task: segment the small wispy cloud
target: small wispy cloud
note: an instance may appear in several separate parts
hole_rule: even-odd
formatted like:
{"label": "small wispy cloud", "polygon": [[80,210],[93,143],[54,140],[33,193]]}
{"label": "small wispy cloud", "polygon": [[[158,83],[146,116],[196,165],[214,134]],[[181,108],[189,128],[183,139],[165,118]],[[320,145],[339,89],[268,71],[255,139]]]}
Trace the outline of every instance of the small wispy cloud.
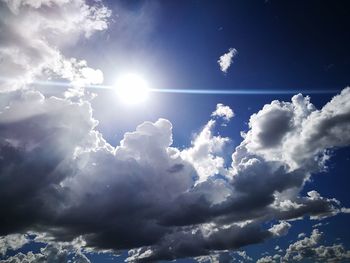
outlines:
{"label": "small wispy cloud", "polygon": [[230,119],[234,117],[234,113],[232,109],[228,106],[223,105],[222,103],[218,103],[214,112],[212,112],[211,116],[214,117],[222,117],[225,121],[229,121]]}
{"label": "small wispy cloud", "polygon": [[236,55],[238,53],[236,49],[232,48],[230,48],[227,53],[226,53],[221,56],[220,57],[218,61],[217,61],[220,67],[220,70],[226,74],[229,68],[233,62],[233,59]]}

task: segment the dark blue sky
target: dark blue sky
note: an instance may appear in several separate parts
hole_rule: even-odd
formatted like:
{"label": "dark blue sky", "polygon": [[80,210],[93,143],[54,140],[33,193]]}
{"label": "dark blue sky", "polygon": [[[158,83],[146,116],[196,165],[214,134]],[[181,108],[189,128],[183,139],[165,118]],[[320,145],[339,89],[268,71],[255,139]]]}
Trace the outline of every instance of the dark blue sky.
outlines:
{"label": "dark blue sky", "polygon": [[[345,2],[320,1],[290,1],[281,3],[273,1],[230,1],[218,3],[206,1],[146,2],[112,1],[108,4],[118,13],[121,7],[136,17],[145,12],[151,13],[150,22],[138,24],[139,28],[132,30],[133,38],[125,37],[112,27],[106,34],[110,34],[109,44],[117,49],[127,41],[127,47],[122,52],[127,58],[127,64],[144,64],[157,71],[166,70],[166,84],[175,88],[195,88],[206,87],[227,89],[231,88],[254,89],[340,89],[348,84],[347,75],[350,65],[348,47],[350,43],[347,16],[349,8]],[[230,47],[235,47],[239,53],[233,70],[224,78],[220,74],[216,62],[217,58]],[[104,40],[99,36],[95,36],[98,41]],[[123,56],[115,59],[123,61]],[[114,24],[118,25],[118,17]],[[89,46],[97,43],[89,42]]]}
{"label": "dark blue sky", "polygon": [[[305,2],[291,1],[280,3],[273,1],[224,1],[219,4],[208,1],[147,2],[139,1],[107,1],[108,6],[114,11],[115,22],[111,26],[109,30],[100,35],[93,36],[93,40],[85,40],[79,50],[73,49],[74,54],[85,58],[91,65],[103,69],[106,83],[114,83],[116,74],[130,69],[141,73],[148,77],[151,84],[156,84],[158,88],[191,89],[291,90],[306,90],[321,89],[339,91],[349,84],[347,79],[350,68],[350,56],[347,48],[350,43],[349,24],[346,20],[349,8],[345,2],[332,3],[331,1],[309,1]],[[156,106],[136,114],[138,118],[130,127],[134,127],[140,120],[149,118],[168,117],[173,121],[177,121],[179,115],[190,114],[191,119],[198,120],[193,126],[204,123],[208,115],[219,101],[227,103],[234,108],[236,112],[247,112],[248,107],[254,112],[273,99],[283,98],[287,100],[293,95],[287,96],[209,96],[178,95],[164,95],[155,102]],[[231,47],[236,48],[238,53],[228,73],[224,74],[220,71],[217,62],[218,57],[227,51]],[[311,96],[313,103],[320,107],[335,94]],[[118,18],[131,17],[139,22],[119,26]],[[119,121],[116,111],[109,105],[113,119]],[[248,120],[249,112],[245,117],[237,113],[238,118]],[[179,122],[180,126],[189,125]],[[101,94],[101,103],[105,100]]]}

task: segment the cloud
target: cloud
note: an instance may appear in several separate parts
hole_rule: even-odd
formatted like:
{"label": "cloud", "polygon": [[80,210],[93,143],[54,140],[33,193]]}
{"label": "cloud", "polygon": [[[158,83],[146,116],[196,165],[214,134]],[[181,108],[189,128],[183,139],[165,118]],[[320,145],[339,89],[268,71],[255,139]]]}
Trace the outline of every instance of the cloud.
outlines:
{"label": "cloud", "polygon": [[232,48],[230,48],[227,53],[223,54],[219,59],[217,62],[219,64],[221,72],[227,73],[227,72],[229,68],[233,62],[233,59],[236,55],[238,53],[236,49]]}
{"label": "cloud", "polygon": [[241,262],[248,262],[254,260],[250,257],[249,257],[245,251],[233,251],[227,252],[229,251],[225,251],[223,252],[219,252],[211,254],[212,255],[196,257],[195,260],[199,263],[222,263]]}
{"label": "cloud", "polygon": [[[70,242],[80,236],[84,239],[86,249],[105,250],[131,249],[129,261],[151,262],[158,260],[169,260],[182,257],[209,255],[215,251],[236,249],[286,234],[291,224],[282,220],[296,219],[309,215],[315,220],[341,213],[340,203],[335,199],[322,197],[317,191],[310,191],[306,197],[300,196],[297,189],[301,189],[309,171],[302,169],[289,170],[285,163],[267,160],[246,150],[240,144],[234,153],[232,167],[214,166],[213,174],[201,174],[201,166],[217,159],[227,139],[214,136],[211,131],[216,121],[211,119],[195,139],[191,147],[182,151],[172,146],[172,125],[168,120],[160,119],[155,122],[144,122],[132,132],[128,132],[117,147],[111,147],[96,129],[97,121],[93,119],[91,106],[88,101],[74,102],[67,98],[45,97],[38,91],[20,90],[2,97],[3,107],[0,114],[0,164],[1,174],[0,201],[0,208],[7,212],[1,219],[1,235],[32,231],[49,233],[57,241]],[[262,225],[273,220],[282,221],[268,230]],[[220,178],[213,177],[217,173],[221,174]]]}
{"label": "cloud", "polygon": [[34,253],[30,251],[25,254],[20,252],[12,256],[0,262],[7,263],[33,262],[51,262],[64,263],[68,262],[79,263],[90,263],[90,261],[80,250],[75,250],[72,246],[60,244],[49,244],[44,247],[40,249],[40,252]]}
{"label": "cloud", "polygon": [[0,238],[0,255],[5,256],[8,250],[13,250],[13,251],[18,249],[29,242],[27,235],[17,234],[10,234],[12,235],[2,236]]}
{"label": "cloud", "polygon": [[67,79],[73,82],[73,86],[77,89],[81,89],[83,85],[102,80],[100,71],[94,73],[95,77],[92,80],[86,76],[87,71],[92,72],[92,69],[88,68],[85,61],[72,58],[66,58],[61,50],[70,46],[77,42],[82,35],[88,38],[95,32],[107,29],[108,24],[107,20],[111,15],[111,11],[100,3],[96,2],[93,6],[86,4],[84,0],[76,0],[72,1],[60,0],[47,0],[37,1],[25,0],[21,1],[7,0],[1,0],[0,5],[1,9],[0,14],[0,29],[6,37],[0,40],[0,59],[1,57],[0,70],[2,73],[2,80],[0,84],[0,92],[22,88],[26,88],[28,84],[40,77],[55,77]]}
{"label": "cloud", "polygon": [[263,257],[259,259],[258,259],[256,263],[276,263],[275,259],[271,256],[267,256]]}
{"label": "cloud", "polygon": [[299,233],[298,236],[298,238],[303,238],[307,235],[304,233]]}
{"label": "cloud", "polygon": [[342,245],[338,244],[334,244],[330,246],[319,245],[323,235],[324,234],[317,229],[314,229],[311,234],[310,237],[306,237],[293,243],[286,249],[286,253],[283,257],[283,262],[291,260],[297,261],[301,261],[306,259],[310,259],[314,261],[331,262],[344,262],[344,260],[350,259],[350,251],[346,251]]}
{"label": "cloud", "polygon": [[216,110],[210,115],[213,117],[221,117],[226,121],[230,121],[230,119],[234,117],[234,113],[232,109],[231,108],[220,103],[218,105],[217,103]]}
{"label": "cloud", "polygon": [[[231,249],[237,249],[243,246],[262,242],[271,236],[270,232],[261,230],[259,226],[255,224],[248,224],[244,226],[234,225],[223,227],[218,227],[211,225],[205,225],[197,229],[190,231],[184,231],[175,233],[165,237],[160,245],[153,247],[145,248],[145,250],[134,251],[132,253],[133,259],[136,259],[141,262],[154,262],[160,260],[171,260],[180,257],[196,256],[208,254],[212,251]],[[141,256],[147,254],[146,258]]]}
{"label": "cloud", "polygon": [[213,131],[216,124],[216,120],[210,120],[204,127],[200,133],[196,136],[192,142],[192,147],[185,149],[181,153],[181,157],[189,162],[193,165],[197,172],[199,177],[197,182],[203,182],[211,176],[216,175],[220,173],[224,173],[224,158],[220,154],[223,150],[225,145],[229,142],[229,138],[218,136],[213,136]]}
{"label": "cloud", "polygon": [[274,101],[270,104],[265,105],[258,113],[252,115],[249,122],[250,130],[245,134],[245,138],[241,145],[250,152],[261,156],[268,161],[281,160],[292,169],[297,169],[302,167],[311,171],[319,170],[325,168],[324,164],[328,157],[327,149],[344,146],[349,144],[349,138],[345,134],[349,128],[350,122],[350,104],[348,100],[350,96],[350,88],[346,88],[340,94],[336,96],[320,110],[317,110],[311,102],[309,97],[304,97],[300,94],[293,96],[291,102],[286,102]]}
{"label": "cloud", "polygon": [[314,262],[344,262],[350,259],[350,251],[346,250],[342,244],[323,245],[321,244],[324,234],[317,229],[313,229],[309,237],[305,237],[305,234],[298,236],[299,240],[296,241],[288,246],[285,250],[279,251],[282,255],[278,254],[271,256],[266,256],[261,258],[256,261],[261,263],[294,262],[303,262],[306,260]]}
{"label": "cloud", "polygon": [[[230,138],[219,136],[221,135],[214,135],[214,130],[220,120],[223,126],[233,118],[234,114],[231,108],[220,103],[216,105],[216,110],[211,115],[212,119],[208,121],[206,125],[202,129],[199,134],[197,134],[191,143],[192,145],[181,152],[181,157],[193,165],[197,172],[199,179],[198,177],[197,183],[205,182],[209,177],[221,174],[226,174],[225,163],[223,156],[223,152],[226,145],[230,142]],[[214,119],[219,117],[221,120]]]}
{"label": "cloud", "polygon": [[273,235],[278,237],[287,235],[288,232],[291,226],[292,225],[285,221],[283,221],[278,224],[272,226],[269,230]]}

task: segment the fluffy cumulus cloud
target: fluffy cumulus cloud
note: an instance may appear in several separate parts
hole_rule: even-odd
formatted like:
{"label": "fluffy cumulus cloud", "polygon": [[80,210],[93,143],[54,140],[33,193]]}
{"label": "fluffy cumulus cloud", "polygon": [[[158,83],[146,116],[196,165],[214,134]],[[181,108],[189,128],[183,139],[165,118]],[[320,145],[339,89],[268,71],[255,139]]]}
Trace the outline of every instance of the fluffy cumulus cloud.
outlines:
{"label": "fluffy cumulus cloud", "polygon": [[273,235],[278,237],[283,236],[287,234],[291,226],[291,224],[285,221],[283,221],[278,224],[272,226],[269,230]]}
{"label": "fluffy cumulus cloud", "polygon": [[257,260],[257,263],[274,263],[276,262],[272,256],[266,256],[264,257],[263,257]]}
{"label": "fluffy cumulus cloud", "polygon": [[293,96],[292,101],[288,102],[273,101],[272,103],[264,106],[264,108],[257,113],[252,115],[249,122],[250,130],[245,135],[245,139],[241,146],[247,151],[258,155],[269,161],[281,160],[288,165],[290,170],[296,170],[302,168],[312,171],[324,167],[324,163],[328,157],[326,149],[345,146],[349,144],[349,138],[344,134],[349,131],[350,109],[350,102],[347,100],[350,95],[350,88],[345,88],[340,95],[336,96],[321,109],[317,110],[311,102],[309,97],[304,97],[300,94]]}
{"label": "fluffy cumulus cloud", "polygon": [[[193,139],[191,147],[184,149],[181,153],[182,158],[192,164],[196,170],[198,177],[197,183],[206,181],[209,177],[221,174],[226,174],[227,172],[225,168],[225,162],[223,157],[224,153],[223,153],[225,146],[229,143],[230,139],[229,138],[214,134],[215,127],[221,122],[221,125],[224,125],[234,117],[233,109],[220,103],[216,105],[216,110],[212,112],[211,116],[212,118]],[[223,194],[223,197],[226,193],[226,190]]]}
{"label": "fluffy cumulus cloud", "polygon": [[218,103],[216,107],[216,109],[212,114],[211,116],[214,117],[221,117],[226,121],[230,121],[230,119],[234,117],[234,113],[232,109],[228,106],[223,105],[222,103]]}
{"label": "fluffy cumulus cloud", "polygon": [[227,72],[229,68],[233,62],[233,59],[237,54],[238,53],[236,49],[232,48],[230,48],[227,53],[223,54],[219,59],[217,62],[219,64],[220,68],[220,69],[223,73],[227,73]]}
{"label": "fluffy cumulus cloud", "polygon": [[17,234],[11,234],[9,235],[0,237],[0,255],[6,255],[7,251],[10,250],[16,250],[22,247],[29,242],[27,235]]}
{"label": "fluffy cumulus cloud", "polygon": [[55,76],[70,80],[74,91],[87,84],[101,82],[102,78],[102,72],[88,67],[86,61],[65,57],[61,50],[77,42],[80,36],[89,37],[95,32],[107,29],[108,24],[107,20],[111,13],[109,9],[97,2],[93,5],[89,5],[83,0],[75,0],[71,1],[63,0],[2,0],[0,3],[0,29],[2,33],[7,38],[1,38],[0,43],[0,70],[1,74],[0,90],[1,92],[23,88],[28,84],[40,77],[50,77]]}
{"label": "fluffy cumulus cloud", "polygon": [[[231,139],[216,134],[215,127],[221,121],[228,122],[233,116],[233,110],[219,103],[210,118],[187,149],[179,149],[173,146],[172,123],[165,119],[142,123],[125,135],[117,147],[111,146],[97,129],[98,121],[93,118],[93,109],[82,88],[88,83],[102,81],[102,72],[89,68],[87,62],[64,56],[64,47],[73,43],[80,37],[89,37],[93,32],[107,29],[110,11],[99,2],[52,0],[28,1],[2,1],[1,6],[1,28],[10,38],[0,40],[1,72],[11,80],[2,81],[0,107],[0,210],[4,212],[0,218],[0,253],[4,262],[65,262],[69,259],[75,262],[89,262],[84,253],[129,250],[128,262],[152,262],[193,256],[200,262],[230,262],[234,257],[246,262],[249,258],[241,249],[248,245],[260,243],[268,239],[286,235],[294,220],[308,216],[316,220],[348,211],[335,198],[325,197],[313,189],[304,196],[301,191],[312,174],[325,169],[330,149],[348,146],[350,142],[350,89],[346,88],[320,109],[312,105],[310,98],[297,94],[290,102],[274,101],[252,116],[242,141],[233,152],[227,153],[225,146]],[[76,89],[60,96],[46,96],[36,89],[35,79],[55,78],[69,80]],[[336,246],[316,246],[307,239],[303,244],[322,257],[336,253],[340,258],[347,255],[343,247]],[[46,244],[39,252],[20,253],[8,257],[8,251],[16,251],[29,242]],[[282,256],[287,258],[299,251],[293,247]],[[231,155],[233,161],[225,164],[225,158]],[[28,29],[28,21],[37,21],[31,25]]]}
{"label": "fluffy cumulus cloud", "polygon": [[289,245],[285,250],[286,251],[281,250],[280,254],[276,254],[273,256],[266,256],[261,258],[256,261],[259,263],[276,263],[280,262],[284,263],[291,262],[303,262],[306,260],[312,262],[327,262],[331,263],[338,262],[348,262],[350,259],[350,251],[345,249],[342,244],[335,244],[327,245],[323,244],[323,238],[324,234],[317,229],[315,229],[311,232],[310,236],[302,238]]}
{"label": "fluffy cumulus cloud", "polygon": [[200,133],[196,135],[192,143],[192,147],[183,150],[181,153],[182,158],[186,160],[192,164],[195,168],[197,172],[199,178],[198,182],[206,181],[210,177],[219,174],[225,173],[224,164],[224,158],[219,154],[222,154],[225,145],[229,142],[229,138],[213,135],[213,131],[216,124],[216,120],[210,120],[204,127]]}
{"label": "fluffy cumulus cloud", "polygon": [[231,251],[233,252],[223,251],[225,252],[220,252],[214,253],[210,255],[197,257],[195,258],[198,263],[225,263],[238,262],[240,263],[253,261],[253,259],[247,255],[248,254],[244,251]]}
{"label": "fluffy cumulus cloud", "polygon": [[39,253],[34,253],[30,250],[28,253],[24,253],[20,252],[16,254],[1,261],[5,263],[36,262],[52,262],[63,263],[67,262],[82,263],[90,263],[90,261],[81,251],[81,245],[79,240],[75,240],[69,243],[61,242],[51,242],[48,240],[43,240],[42,236],[33,234],[32,235],[37,242],[49,242],[46,246],[40,249]]}

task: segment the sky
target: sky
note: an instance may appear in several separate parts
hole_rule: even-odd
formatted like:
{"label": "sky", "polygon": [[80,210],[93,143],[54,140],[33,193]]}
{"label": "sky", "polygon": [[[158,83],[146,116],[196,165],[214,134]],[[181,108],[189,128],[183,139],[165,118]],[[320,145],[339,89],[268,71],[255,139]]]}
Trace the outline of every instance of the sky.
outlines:
{"label": "sky", "polygon": [[350,161],[350,91],[348,78],[350,70],[350,24],[348,20],[350,5],[345,1],[134,1],[94,0],[0,0],[0,262],[9,263],[69,262],[73,263],[106,262],[146,262],[217,263],[240,262],[274,263],[283,262],[350,262],[350,203],[348,170]]}

